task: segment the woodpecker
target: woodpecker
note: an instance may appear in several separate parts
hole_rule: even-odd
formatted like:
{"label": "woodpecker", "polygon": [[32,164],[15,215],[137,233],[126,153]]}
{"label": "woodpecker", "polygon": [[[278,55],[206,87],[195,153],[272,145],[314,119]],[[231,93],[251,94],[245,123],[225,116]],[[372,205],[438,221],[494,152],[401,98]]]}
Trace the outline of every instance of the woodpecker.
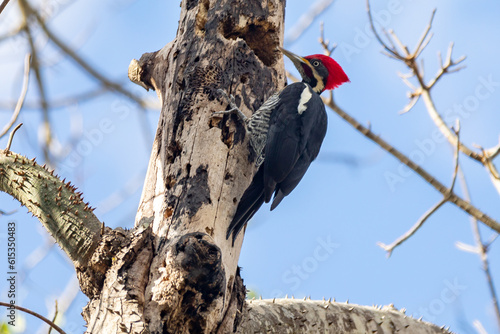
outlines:
{"label": "woodpecker", "polygon": [[244,193],[239,203],[234,217],[227,230],[226,239],[232,235],[233,243],[241,230],[263,204],[269,203],[274,195],[270,210],[274,210],[279,204],[298,184],[306,172],[312,161],[317,157],[327,130],[327,116],[324,104],[320,96],[323,91],[333,89],[350,80],[339,64],[330,57],[319,54],[301,57],[291,52],[279,47],[280,51],[290,59],[302,77],[302,82],[292,83],[279,92],[273,95],[248,119],[236,106],[233,96],[228,96],[224,91],[218,90],[228,100],[231,110],[215,112],[214,115],[235,113],[244,121],[246,130],[250,136],[249,142],[257,157],[256,162],[258,169],[251,183]]}

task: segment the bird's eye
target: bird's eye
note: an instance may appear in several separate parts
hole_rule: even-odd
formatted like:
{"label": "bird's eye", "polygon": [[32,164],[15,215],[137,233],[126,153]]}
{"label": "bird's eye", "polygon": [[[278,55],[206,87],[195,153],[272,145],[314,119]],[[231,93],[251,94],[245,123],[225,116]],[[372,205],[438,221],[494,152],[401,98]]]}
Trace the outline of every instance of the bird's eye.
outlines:
{"label": "bird's eye", "polygon": [[313,66],[317,67],[317,65],[318,67],[320,63],[319,62],[319,61],[314,61],[313,64]]}

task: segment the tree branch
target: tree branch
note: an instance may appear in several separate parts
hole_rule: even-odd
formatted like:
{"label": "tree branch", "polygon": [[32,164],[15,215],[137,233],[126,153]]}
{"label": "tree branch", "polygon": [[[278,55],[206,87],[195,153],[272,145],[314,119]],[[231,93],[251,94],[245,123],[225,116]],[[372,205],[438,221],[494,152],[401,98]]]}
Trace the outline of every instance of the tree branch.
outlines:
{"label": "tree branch", "polygon": [[10,121],[5,126],[0,133],[0,138],[4,136],[11,128],[16,121],[22,108],[24,102],[28,87],[29,80],[30,66],[30,58],[32,57],[28,53],[25,58],[25,65],[24,70],[23,83],[20,97],[19,98],[15,107],[15,109]]}
{"label": "tree branch", "polygon": [[[456,72],[464,67],[455,67],[464,61],[465,57],[461,57],[456,61],[452,61],[453,42],[448,48],[446,60],[444,64],[440,54],[438,54],[440,69],[435,77],[427,85],[424,81],[424,76],[422,66],[418,64],[417,58],[428,43],[429,38],[425,41],[431,29],[435,11],[433,11],[430,21],[416,47],[413,53],[402,43],[393,31],[388,38],[392,45],[395,40],[400,47],[399,51],[394,47],[388,46],[379,36],[375,28],[370,9],[369,0],[367,0],[367,9],[371,28],[377,39],[387,52],[390,58],[394,58],[404,63],[411,71],[411,76],[415,76],[418,82],[420,87],[412,90],[410,94],[411,102],[403,111],[409,111],[416,102],[415,97],[421,95],[429,115],[437,127],[447,140],[454,146],[458,144],[461,152],[473,159],[481,163],[487,170],[493,185],[500,194],[500,175],[492,160],[500,151],[500,146],[487,150],[482,150],[482,153],[475,152],[458,140],[457,136],[448,127],[437,110],[431,96],[431,90],[440,78],[446,73]],[[409,77],[404,77],[404,81],[406,84]]]}
{"label": "tree branch", "polygon": [[[452,61],[453,42],[448,48],[446,59],[444,64],[440,54],[438,54],[440,69],[434,78],[427,85],[425,82],[422,66],[419,66],[417,59],[430,40],[429,35],[435,13],[434,9],[430,21],[425,30],[414,51],[412,52],[401,42],[395,33],[391,30],[391,35],[387,37],[392,46],[388,46],[380,37],[374,25],[373,19],[371,14],[369,0],[367,0],[367,9],[371,28],[377,39],[387,52],[386,55],[402,62],[412,71],[410,76],[415,76],[420,86],[419,88],[413,89],[409,86],[412,91],[410,94],[411,102],[403,109],[403,113],[409,111],[416,102],[416,97],[422,96],[426,108],[431,118],[437,127],[449,142],[454,146],[458,143],[461,152],[484,165],[489,173],[490,177],[495,188],[500,194],[500,175],[496,167],[491,160],[500,153],[500,145],[488,150],[484,150],[480,153],[474,151],[458,140],[457,138],[446,124],[437,110],[429,92],[444,74],[459,71],[463,66],[456,67],[465,60],[465,56],[460,57],[457,61]],[[394,40],[400,46],[398,51],[394,46]],[[408,84],[408,77],[404,77],[404,82]]]}
{"label": "tree branch", "polygon": [[420,229],[428,218],[434,213],[443,205],[448,201],[444,196],[441,200],[426,212],[424,214],[415,224],[411,229],[401,236],[399,238],[389,245],[379,242],[376,244],[387,252],[387,257],[391,256],[394,249],[400,245],[416,233],[418,229]]}
{"label": "tree branch", "polygon": [[316,0],[302,16],[297,20],[296,24],[289,29],[287,35],[286,33],[284,44],[288,44],[292,43],[297,40],[310,25],[314,22],[317,17],[333,4],[334,0]]}
{"label": "tree branch", "polygon": [[9,136],[9,137],[6,148],[5,147],[5,152],[9,152],[10,150],[11,145],[13,140],[13,138],[18,129],[24,124],[22,123],[20,123],[12,130]]}
{"label": "tree branch", "polygon": [[393,305],[381,307],[371,307],[345,303],[338,303],[329,301],[322,301],[287,299],[274,299],[270,300],[247,300],[243,313],[243,319],[236,333],[268,333],[272,332],[287,333],[317,333],[322,332],[335,333],[379,333],[383,332],[420,333],[451,333],[444,326],[440,328],[435,325],[411,318],[405,314],[404,310],[396,310]]}
{"label": "tree branch", "polygon": [[0,302],[0,306],[8,307],[13,307],[16,309],[34,316],[40,319],[46,323],[52,328],[53,328],[62,334],[67,334],[63,330],[52,321],[46,318],[38,313],[26,308],[17,305],[13,305],[8,303]]}
{"label": "tree branch", "polygon": [[44,143],[43,147],[44,159],[50,165],[51,161],[50,154],[50,147],[52,140],[52,134],[49,113],[49,107],[47,101],[45,86],[43,79],[38,57],[38,51],[36,47],[31,28],[29,24],[30,8],[26,0],[19,0],[19,6],[22,14],[24,30],[28,40],[32,56],[32,68],[35,74],[35,78],[38,88],[40,96],[40,106],[42,110],[43,120],[43,137]]}
{"label": "tree branch", "polygon": [[[474,238],[475,242],[475,247],[471,247],[474,251],[480,258],[481,264],[482,262],[482,267],[490,293],[495,313],[498,328],[500,329],[500,308],[495,286],[490,269],[488,257],[488,251],[491,243],[484,243],[481,236],[477,219],[470,217],[471,225]],[[471,201],[469,189],[466,181],[465,176],[460,169],[460,178],[459,178],[466,200],[470,202]],[[457,248],[467,251],[465,246],[465,250],[461,243],[457,242],[456,244]],[[498,234],[496,234],[493,240],[495,240]]]}
{"label": "tree branch", "polygon": [[9,2],[11,0],[3,0],[3,1],[0,5],[0,14],[1,14],[6,6]]}
{"label": "tree branch", "polygon": [[[443,205],[449,200],[449,196],[453,191],[455,186],[458,173],[459,169],[459,149],[458,144],[455,150],[455,165],[451,185],[449,193],[443,197],[440,201],[425,213],[410,230],[400,237],[395,241],[389,245],[380,242],[376,244],[386,251],[387,251],[387,256],[390,257],[394,249],[412,236],[416,231],[422,227],[426,220],[434,213]],[[459,136],[459,123],[457,119],[457,126],[456,130],[457,139]]]}
{"label": "tree branch", "polygon": [[113,91],[115,91],[129,98],[135,102],[141,107],[145,107],[144,101],[138,96],[122,87],[121,85],[111,81],[104,76],[97,70],[95,69],[77,54],[49,29],[42,17],[30,6],[26,0],[19,0],[19,3],[26,8],[29,14],[33,15],[40,25],[40,26],[49,39],[60,49],[70,57],[88,73],[100,82],[107,88]]}
{"label": "tree branch", "polygon": [[82,193],[76,192],[76,188],[69,183],[62,181],[43,166],[38,165],[34,159],[30,160],[18,154],[7,151],[0,151],[0,191],[4,191],[15,198],[35,216],[36,216],[74,263],[76,267],[85,266],[89,258],[98,245],[100,239],[102,224],[93,213],[88,203],[83,202]]}
{"label": "tree branch", "polygon": [[369,129],[365,127],[339,107],[334,101],[333,99],[327,99],[323,98],[326,106],[330,108],[342,118],[365,136],[376,143],[383,149],[392,155],[405,165],[418,174],[444,196],[450,196],[448,201],[454,204],[492,229],[500,233],[500,223],[493,219],[471,204],[458,196],[429,173],[420,166],[380,137],[381,136],[376,135]]}

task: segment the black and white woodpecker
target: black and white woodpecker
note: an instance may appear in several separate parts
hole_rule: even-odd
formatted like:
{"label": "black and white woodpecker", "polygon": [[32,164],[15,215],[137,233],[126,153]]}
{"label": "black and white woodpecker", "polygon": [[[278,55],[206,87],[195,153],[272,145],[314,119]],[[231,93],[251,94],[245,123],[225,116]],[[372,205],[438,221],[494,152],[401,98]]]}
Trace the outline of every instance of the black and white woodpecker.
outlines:
{"label": "black and white woodpecker", "polygon": [[318,54],[302,57],[284,49],[279,48],[293,63],[302,77],[302,82],[292,83],[279,92],[273,95],[248,119],[235,104],[233,95],[229,98],[224,91],[218,90],[228,99],[231,110],[213,113],[217,115],[235,113],[244,121],[249,138],[250,145],[257,155],[256,162],[258,170],[249,186],[244,193],[239,203],[234,217],[227,230],[227,239],[232,235],[234,241],[241,230],[257,211],[264,202],[268,203],[275,194],[271,206],[271,211],[296,187],[304,175],[312,161],[317,157],[327,130],[327,116],[324,104],[320,96],[323,91],[333,89],[350,80],[339,64],[330,57]]}

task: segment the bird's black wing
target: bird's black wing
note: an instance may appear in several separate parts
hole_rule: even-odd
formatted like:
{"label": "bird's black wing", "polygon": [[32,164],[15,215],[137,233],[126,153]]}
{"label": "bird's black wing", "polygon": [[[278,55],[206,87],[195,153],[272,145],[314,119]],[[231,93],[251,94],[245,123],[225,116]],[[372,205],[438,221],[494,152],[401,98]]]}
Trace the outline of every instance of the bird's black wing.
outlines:
{"label": "bird's black wing", "polygon": [[234,246],[234,241],[241,230],[245,225],[253,216],[258,210],[264,202],[263,172],[263,166],[261,166],[255,175],[249,187],[245,191],[238,205],[237,210],[227,230],[226,239],[228,239],[232,233],[233,237],[232,243]]}
{"label": "bird's black wing", "polygon": [[277,184],[285,179],[292,169],[299,158],[303,144],[301,138],[302,116],[298,113],[298,108],[302,93],[306,89],[310,89],[309,85],[302,83],[294,83],[286,87],[280,94],[280,99],[278,104],[271,114],[270,123],[265,150],[264,171],[264,187],[265,201],[269,202],[275,190]]}
{"label": "bird's black wing", "polygon": [[[275,196],[271,207],[272,211],[297,185],[303,177],[312,161],[317,157],[327,129],[327,119],[325,107],[319,95],[313,92],[311,93],[307,91],[303,94],[305,84],[302,83],[302,88],[299,83],[291,94],[300,97],[295,101],[283,97],[282,102],[276,110],[276,114],[271,116],[271,121],[266,148],[266,154],[264,175],[265,201],[269,201],[273,192]],[[306,103],[301,108],[300,105]],[[287,103],[284,101],[292,101]]]}
{"label": "bird's black wing", "polygon": [[[270,115],[269,126],[264,154],[264,161],[240,200],[236,213],[228,228],[226,238],[233,236],[233,242],[241,230],[257,211],[264,202],[269,202],[274,192],[275,195],[271,209],[275,208],[285,196],[289,194],[298,184],[307,170],[310,164],[317,156],[326,131],[327,122],[325,107],[319,95],[313,92],[308,84],[302,83],[295,83],[286,87],[279,95],[279,100]],[[304,90],[308,91],[303,95]]]}

